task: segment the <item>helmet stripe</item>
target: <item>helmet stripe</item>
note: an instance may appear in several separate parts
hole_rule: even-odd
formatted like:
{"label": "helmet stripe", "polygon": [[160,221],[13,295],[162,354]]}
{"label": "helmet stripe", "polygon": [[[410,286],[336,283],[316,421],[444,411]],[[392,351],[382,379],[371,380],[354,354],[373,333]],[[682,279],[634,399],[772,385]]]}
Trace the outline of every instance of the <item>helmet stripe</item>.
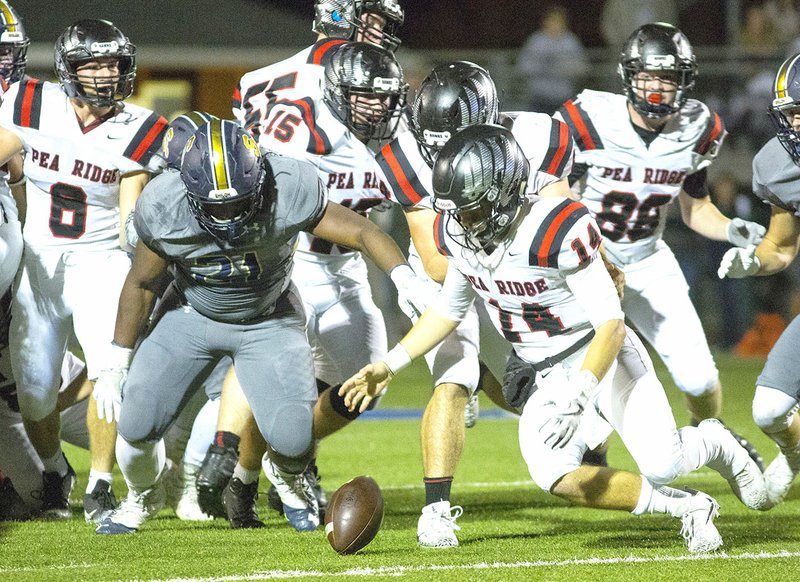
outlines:
{"label": "helmet stripe", "polygon": [[212,120],[212,116],[204,112],[196,111],[192,111],[182,115],[182,117],[186,118],[189,122],[193,124],[195,129],[196,129]]}
{"label": "helmet stripe", "polygon": [[213,168],[214,179],[216,188],[221,190],[228,188],[228,180],[227,167],[222,129],[222,122],[219,120],[213,120],[211,124],[209,135],[209,149],[213,157],[211,161]]}
{"label": "helmet stripe", "polygon": [[16,32],[16,22],[14,16],[6,2],[0,2],[0,12],[2,15],[2,19],[7,31],[12,32]]}
{"label": "helmet stripe", "polygon": [[788,75],[800,57],[800,55],[796,55],[795,57],[783,63],[776,77],[774,89],[776,99],[777,98],[782,98],[787,96],[787,79]]}

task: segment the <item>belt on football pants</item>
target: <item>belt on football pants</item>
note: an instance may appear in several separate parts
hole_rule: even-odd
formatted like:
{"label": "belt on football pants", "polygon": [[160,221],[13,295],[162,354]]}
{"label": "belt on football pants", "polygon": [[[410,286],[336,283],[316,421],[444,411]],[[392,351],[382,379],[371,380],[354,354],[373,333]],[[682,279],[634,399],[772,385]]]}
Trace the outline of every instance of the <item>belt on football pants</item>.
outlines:
{"label": "belt on football pants", "polygon": [[553,366],[579,350],[592,340],[595,335],[594,328],[589,333],[568,348],[557,354],[550,356],[539,362],[530,364],[538,373]]}

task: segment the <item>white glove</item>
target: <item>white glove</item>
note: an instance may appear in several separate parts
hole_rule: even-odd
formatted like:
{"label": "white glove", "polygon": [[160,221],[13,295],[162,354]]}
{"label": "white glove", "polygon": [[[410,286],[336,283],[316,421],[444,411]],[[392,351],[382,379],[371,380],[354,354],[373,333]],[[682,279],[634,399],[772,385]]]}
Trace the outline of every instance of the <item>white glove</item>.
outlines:
{"label": "white glove", "polygon": [[592,372],[585,370],[581,370],[576,377],[569,379],[570,386],[565,387],[565,391],[575,395],[571,398],[567,397],[562,399],[555,398],[544,403],[548,413],[548,418],[539,428],[540,433],[544,435],[544,443],[554,449],[563,448],[573,436],[579,425],[582,414],[591,393],[599,382]]}
{"label": "white glove", "polygon": [[718,275],[720,279],[727,277],[730,278],[744,278],[755,274],[759,271],[761,264],[756,254],[756,245],[752,245],[745,248],[730,248],[724,255],[720,263],[718,270]]}
{"label": "white glove", "polygon": [[417,320],[427,308],[428,304],[431,299],[431,290],[426,281],[421,278],[406,264],[402,264],[393,268],[389,274],[397,290],[398,296],[398,305],[405,315],[413,322]]}
{"label": "white glove", "polygon": [[758,223],[747,221],[740,218],[733,218],[727,228],[727,241],[738,247],[746,247],[760,243],[766,232],[766,228]]}
{"label": "white glove", "polygon": [[122,387],[127,376],[133,350],[112,344],[108,353],[107,367],[101,370],[94,386],[92,396],[96,400],[98,417],[112,423],[116,418],[118,422],[121,407]]}

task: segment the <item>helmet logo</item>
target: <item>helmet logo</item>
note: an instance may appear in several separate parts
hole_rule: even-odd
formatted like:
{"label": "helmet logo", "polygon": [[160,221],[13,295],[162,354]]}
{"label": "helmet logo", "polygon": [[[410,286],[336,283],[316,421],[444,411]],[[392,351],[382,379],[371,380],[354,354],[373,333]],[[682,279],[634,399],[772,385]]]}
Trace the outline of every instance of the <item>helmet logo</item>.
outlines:
{"label": "helmet logo", "polygon": [[162,143],[162,154],[165,158],[168,157],[169,149],[169,142],[173,139],[174,135],[174,129],[171,127],[169,127],[163,138]]}
{"label": "helmet logo", "polygon": [[250,134],[242,133],[242,139],[244,144],[247,149],[254,152],[257,156],[261,154],[260,153],[258,146],[256,142]]}
{"label": "helmet logo", "polygon": [[111,41],[107,42],[95,42],[91,44],[90,49],[93,54],[106,54],[115,53],[119,51],[119,44],[115,41]]}
{"label": "helmet logo", "polygon": [[7,43],[24,42],[25,38],[23,33],[16,31],[9,31],[7,30],[2,32],[0,36],[0,42]]}
{"label": "helmet logo", "polygon": [[446,211],[449,210],[456,210],[457,206],[453,200],[441,198],[435,198],[434,203],[437,209]]}
{"label": "helmet logo", "polygon": [[184,147],[184,152],[188,152],[193,146],[196,140],[196,136],[192,135],[187,141]]}
{"label": "helmet logo", "polygon": [[214,189],[210,190],[208,194],[208,198],[212,200],[224,200],[237,197],[239,192],[234,188],[227,188],[223,189]]}
{"label": "helmet logo", "polygon": [[644,60],[644,69],[650,69],[675,68],[675,59],[674,55],[647,55]]}
{"label": "helmet logo", "polygon": [[435,146],[439,147],[443,147],[450,138],[452,134],[448,131],[444,131],[440,132],[424,129],[423,132],[423,137],[427,145]]}
{"label": "helmet logo", "polygon": [[400,88],[400,80],[397,78],[383,78],[377,77],[373,79],[373,89],[377,90],[386,91],[398,91]]}

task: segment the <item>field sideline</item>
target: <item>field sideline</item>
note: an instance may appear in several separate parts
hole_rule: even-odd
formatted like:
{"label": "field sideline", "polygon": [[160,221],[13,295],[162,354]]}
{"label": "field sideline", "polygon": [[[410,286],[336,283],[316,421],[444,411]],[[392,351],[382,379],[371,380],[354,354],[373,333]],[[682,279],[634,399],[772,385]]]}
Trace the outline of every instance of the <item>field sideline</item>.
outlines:
{"label": "field sideline", "polygon": [[[206,523],[181,522],[167,509],[134,536],[97,536],[83,520],[80,504],[88,466],[87,453],[71,449],[67,452],[80,477],[72,500],[76,518],[67,522],[0,524],[0,578],[8,580],[171,580],[235,581],[239,580],[393,578],[412,580],[521,580],[536,579],[605,580],[685,579],[698,580],[787,580],[800,567],[800,486],[795,486],[786,503],[763,515],[744,508],[717,474],[704,469],[682,480],[680,484],[706,491],[721,503],[721,515],[717,523],[725,542],[722,552],[706,556],[689,556],[680,536],[680,520],[662,516],[635,517],[623,512],[606,512],[570,507],[537,489],[530,481],[517,446],[516,420],[496,414],[488,401],[482,401],[482,411],[487,413],[467,435],[466,449],[453,486],[453,502],[464,506],[458,549],[440,551],[417,548],[415,540],[416,521],[424,499],[417,418],[360,421],[322,443],[319,460],[322,484],[330,492],[352,476],[369,473],[382,486],[387,510],[382,530],[372,544],[355,556],[337,556],[328,546],[322,530],[306,535],[296,534],[282,519],[259,503],[268,528],[255,531],[230,531],[223,520]],[[758,431],[749,415],[755,379],[763,363],[757,360],[737,360],[721,355],[718,359],[726,392],[725,420],[757,444],[769,462],[777,449]],[[402,374],[391,387],[382,408],[420,410],[429,391],[426,371],[417,365]],[[618,441],[611,441],[610,464],[634,470],[632,462]],[[687,422],[689,416],[675,387],[666,383],[679,425]],[[120,477],[114,484],[119,496],[125,491]],[[262,477],[261,492],[266,491],[266,479]]]}

